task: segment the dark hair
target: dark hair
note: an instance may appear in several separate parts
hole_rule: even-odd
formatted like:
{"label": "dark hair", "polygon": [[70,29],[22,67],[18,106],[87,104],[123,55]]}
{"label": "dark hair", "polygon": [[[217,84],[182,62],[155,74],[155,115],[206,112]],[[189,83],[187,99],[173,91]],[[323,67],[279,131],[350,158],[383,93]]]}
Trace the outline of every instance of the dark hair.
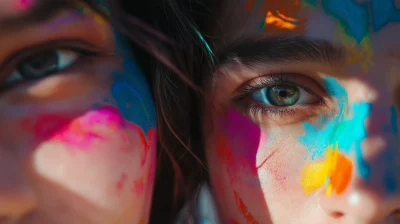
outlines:
{"label": "dark hair", "polygon": [[[127,0],[108,0],[111,24],[120,32],[127,37],[142,69],[151,87],[158,116],[157,130],[158,144],[156,175],[151,212],[150,223],[171,223],[185,203],[193,197],[200,183],[208,180],[208,176],[203,149],[202,133],[200,124],[203,98],[202,90],[204,78],[202,72],[204,68],[212,68],[212,54],[201,32],[206,29],[208,15],[211,11],[211,1],[171,0],[162,0],[142,1],[140,7]],[[99,5],[93,4],[94,0],[85,0],[96,8]]]}
{"label": "dark hair", "polygon": [[[159,62],[155,62],[154,78],[152,86],[159,118],[158,126],[160,137],[160,147],[166,150],[172,159],[172,164],[165,163],[161,165],[159,175],[164,175],[166,167],[176,167],[180,172],[173,173],[177,186],[174,193],[174,197],[163,201],[157,200],[163,197],[163,187],[169,185],[164,177],[160,178],[155,190],[152,208],[152,216],[151,223],[163,223],[157,217],[158,211],[169,210],[172,215],[168,220],[172,220],[184,204],[193,200],[201,183],[208,180],[208,172],[205,157],[201,125],[204,100],[204,94],[202,90],[205,84],[206,76],[213,69],[213,55],[210,48],[206,42],[207,37],[201,34],[206,31],[211,20],[216,17],[212,15],[219,1],[203,0],[163,0],[163,9],[164,15],[158,15],[157,27],[165,34],[176,42],[178,47],[173,50],[178,54],[171,55],[182,73],[178,75]],[[171,203],[175,205],[172,209],[168,207]],[[186,210],[190,212],[191,208]]]}

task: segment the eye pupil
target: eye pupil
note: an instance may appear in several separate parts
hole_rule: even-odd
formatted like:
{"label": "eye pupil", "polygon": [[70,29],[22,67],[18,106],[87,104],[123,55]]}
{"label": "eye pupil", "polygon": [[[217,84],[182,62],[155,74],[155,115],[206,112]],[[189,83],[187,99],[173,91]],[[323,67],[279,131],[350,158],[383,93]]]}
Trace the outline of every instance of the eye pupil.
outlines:
{"label": "eye pupil", "polygon": [[25,78],[29,79],[40,78],[42,77],[58,71],[59,57],[57,53],[57,51],[51,50],[50,51],[46,51],[29,58],[23,61],[18,65],[18,69],[21,75]]}
{"label": "eye pupil", "polygon": [[277,106],[290,106],[296,104],[300,97],[300,92],[298,88],[294,86],[286,85],[278,85],[276,86],[268,87],[267,91],[266,92],[267,98],[272,105]]}

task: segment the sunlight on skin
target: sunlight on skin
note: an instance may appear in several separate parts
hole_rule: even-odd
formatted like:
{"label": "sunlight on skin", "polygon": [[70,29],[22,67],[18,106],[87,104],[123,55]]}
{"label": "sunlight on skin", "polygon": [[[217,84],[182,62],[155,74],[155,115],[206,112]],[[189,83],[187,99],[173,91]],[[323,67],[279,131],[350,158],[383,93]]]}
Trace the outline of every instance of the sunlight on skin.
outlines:
{"label": "sunlight on skin", "polygon": [[[395,23],[398,10],[388,6],[390,1],[383,1],[381,6],[375,1],[329,0],[287,1],[248,1],[225,1],[217,19],[218,26],[210,24],[213,28],[208,34],[215,37],[214,50],[223,54],[227,62],[212,76],[210,95],[213,99],[210,108],[212,115],[204,114],[206,122],[212,116],[212,129],[205,125],[204,131],[211,184],[215,189],[217,201],[224,222],[250,223],[254,221],[262,223],[308,223],[313,220],[318,223],[351,223],[359,219],[363,223],[374,223],[398,219],[393,215],[400,208],[399,191],[399,173],[396,164],[398,160],[398,113],[399,103],[394,92],[398,85],[397,73],[399,66],[393,53],[398,47],[399,25]],[[277,86],[294,86],[307,92],[321,100],[317,102],[303,98],[294,106],[277,106],[255,97],[263,89],[266,97],[267,90]],[[295,36],[310,40],[309,46],[273,48],[288,39],[297,43]],[[242,116],[228,117],[231,110],[238,112]],[[306,54],[305,58],[297,57],[297,50],[300,55]],[[378,16],[385,11],[391,15]],[[261,20],[263,32],[258,28]],[[340,218],[331,214],[344,214]],[[318,49],[307,57],[312,49]],[[306,15],[306,19],[302,21],[302,15]]]}

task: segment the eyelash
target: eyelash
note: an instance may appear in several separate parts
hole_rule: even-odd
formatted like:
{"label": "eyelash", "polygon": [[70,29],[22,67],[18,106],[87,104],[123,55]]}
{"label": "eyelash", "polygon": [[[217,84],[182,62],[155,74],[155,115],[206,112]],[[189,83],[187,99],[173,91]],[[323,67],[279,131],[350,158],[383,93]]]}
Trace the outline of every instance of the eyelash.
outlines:
{"label": "eyelash", "polygon": [[247,83],[238,91],[238,95],[233,98],[234,102],[245,103],[245,110],[255,117],[260,114],[268,116],[277,116],[282,117],[289,116],[293,116],[302,110],[307,110],[310,104],[306,105],[300,105],[286,106],[278,107],[280,106],[268,107],[261,103],[254,103],[248,101],[255,101],[247,99],[252,96],[250,95],[253,93],[264,88],[277,85],[290,85],[298,87],[303,89],[309,93],[317,97],[318,101],[311,105],[322,106],[327,105],[323,97],[321,97],[308,87],[297,81],[295,81],[296,77],[294,76],[305,78],[305,76],[300,74],[290,74],[281,73],[277,74],[272,74],[262,77],[258,78]]}
{"label": "eyelash", "polygon": [[89,57],[98,53],[94,48],[87,44],[79,40],[58,40],[43,44],[39,46],[30,47],[23,50],[15,54],[5,61],[5,66],[0,69],[0,73],[7,74],[0,76],[0,94],[8,90],[12,89],[26,81],[19,81],[8,84],[1,83],[5,81],[11,75],[12,71],[16,70],[19,64],[25,60],[29,59],[31,57],[46,51],[54,51],[61,50],[72,51],[78,54],[78,58],[72,64],[67,67],[60,70],[52,74],[48,75],[32,80],[25,80],[28,81],[35,81],[51,76],[69,69],[84,59],[84,58]]}

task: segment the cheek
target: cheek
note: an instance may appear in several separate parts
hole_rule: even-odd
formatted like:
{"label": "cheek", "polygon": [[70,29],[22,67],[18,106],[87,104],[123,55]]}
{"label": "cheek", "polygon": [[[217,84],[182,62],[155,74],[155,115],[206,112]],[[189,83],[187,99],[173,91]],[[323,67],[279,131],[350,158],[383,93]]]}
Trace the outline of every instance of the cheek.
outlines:
{"label": "cheek", "polygon": [[[226,168],[231,184],[240,181],[239,179],[249,174],[256,175],[256,156],[260,142],[260,128],[249,119],[241,115],[234,110],[230,110],[220,118],[225,117],[219,120],[217,130],[218,130],[212,138],[216,149],[211,151],[212,154],[216,153],[218,155],[214,158],[218,159],[218,166],[222,165]],[[209,158],[213,160],[214,155]]]}
{"label": "cheek", "polygon": [[276,192],[289,190],[293,191],[295,189],[301,190],[300,181],[300,176],[302,168],[306,162],[307,152],[298,142],[296,138],[292,137],[287,137],[284,139],[272,139],[259,151],[257,163],[259,168],[258,171],[258,175],[261,185],[265,192],[272,191]]}
{"label": "cheek", "polygon": [[49,115],[39,117],[33,125],[37,138],[41,138],[41,142],[33,153],[32,168],[38,175],[81,195],[88,200],[104,206],[116,206],[124,200],[143,197],[152,175],[156,150],[154,142],[155,129],[151,129],[145,134],[139,126],[124,120],[117,109],[112,107],[103,107],[96,110],[88,112],[81,116],[71,120]]}

